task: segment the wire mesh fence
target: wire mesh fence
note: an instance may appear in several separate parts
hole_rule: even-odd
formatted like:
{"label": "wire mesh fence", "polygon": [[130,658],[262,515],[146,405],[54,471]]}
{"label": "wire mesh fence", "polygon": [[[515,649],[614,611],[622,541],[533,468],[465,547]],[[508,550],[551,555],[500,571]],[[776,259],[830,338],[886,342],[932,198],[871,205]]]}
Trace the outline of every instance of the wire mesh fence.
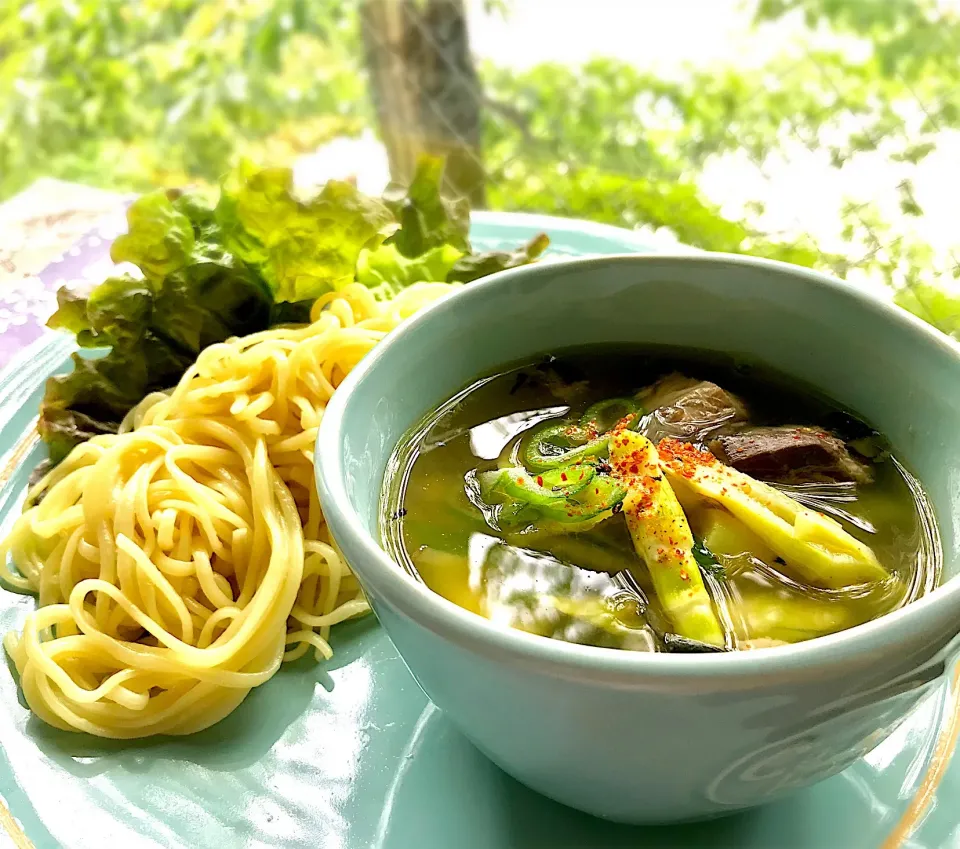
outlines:
{"label": "wire mesh fence", "polygon": [[960,63],[960,0],[485,0],[181,0],[140,4],[134,16],[127,0],[15,0],[0,11],[0,201],[44,175],[124,191],[217,181],[239,156],[270,164],[297,164],[324,177],[354,173],[371,192],[391,178],[406,183],[421,151],[445,155],[447,188],[470,198],[474,207],[548,213],[640,229],[655,245],[679,242],[708,250],[746,252],[821,268],[889,292],[948,331],[960,334],[956,299],[939,294],[960,276]]}
{"label": "wire mesh fence", "polygon": [[[960,217],[960,151],[955,126],[960,125],[960,99],[955,57],[960,54],[960,22],[955,4],[878,0],[836,5],[825,0],[757,3],[738,12],[750,19],[747,40],[763,41],[775,33],[783,49],[762,60],[695,66],[669,80],[624,58],[599,57],[578,65],[557,61],[501,67],[473,55],[469,23],[490,10],[458,0],[366,0],[362,5],[362,29],[370,93],[393,176],[404,181],[422,150],[448,156],[448,187],[482,205],[591,218],[674,236],[697,247],[757,253],[826,269],[862,281],[926,296],[926,286],[947,287],[960,273],[954,224]],[[593,29],[618,26],[617,4],[579,4],[581,16]],[[559,36],[555,30],[528,33],[531,41]],[[564,6],[541,4],[547,17]],[[577,39],[577,31],[559,37]]]}

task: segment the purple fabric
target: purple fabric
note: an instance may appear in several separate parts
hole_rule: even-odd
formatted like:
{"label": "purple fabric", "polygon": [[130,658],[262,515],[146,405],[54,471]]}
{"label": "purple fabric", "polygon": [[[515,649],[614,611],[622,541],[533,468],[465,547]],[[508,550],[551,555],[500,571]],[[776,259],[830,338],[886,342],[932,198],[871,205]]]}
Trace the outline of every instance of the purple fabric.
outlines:
{"label": "purple fabric", "polygon": [[119,221],[104,224],[86,234],[60,258],[50,263],[40,274],[0,285],[0,368],[4,367],[17,352],[49,331],[45,326],[46,321],[57,308],[56,292],[63,285],[97,284],[116,270],[109,256],[110,244],[124,226],[121,215]]}

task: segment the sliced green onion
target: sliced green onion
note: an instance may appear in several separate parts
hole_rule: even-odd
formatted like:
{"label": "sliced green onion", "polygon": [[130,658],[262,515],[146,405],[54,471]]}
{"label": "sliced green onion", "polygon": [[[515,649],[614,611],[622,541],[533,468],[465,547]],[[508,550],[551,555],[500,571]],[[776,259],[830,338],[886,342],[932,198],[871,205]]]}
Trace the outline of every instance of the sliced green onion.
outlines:
{"label": "sliced green onion", "polygon": [[503,470],[498,486],[506,495],[533,505],[544,506],[563,503],[564,496],[553,489],[542,485],[542,477],[540,482],[520,467]]}
{"label": "sliced green onion", "polygon": [[524,527],[535,523],[539,515],[537,508],[520,501],[512,500],[496,505],[493,515],[496,523],[500,530],[506,530],[519,527]]}
{"label": "sliced green onion", "polygon": [[[533,471],[545,471],[588,459],[606,456],[608,436],[596,437],[579,441],[581,435],[586,436],[586,431],[576,425],[553,425],[535,434],[526,447],[523,457],[525,466]],[[558,444],[566,441],[566,445]]]}
{"label": "sliced green onion", "polygon": [[573,448],[582,446],[595,439],[598,435],[595,431],[582,427],[578,424],[559,422],[545,426],[537,432],[533,441],[542,444],[548,456],[558,456]]}
{"label": "sliced green onion", "polygon": [[564,500],[562,505],[552,504],[544,506],[540,512],[543,518],[552,523],[563,525],[571,525],[589,522],[615,508],[626,497],[626,489],[607,477],[594,477],[590,485],[571,497]]}
{"label": "sliced green onion", "polygon": [[638,414],[643,410],[633,398],[611,398],[596,403],[587,408],[580,420],[580,426],[597,434],[607,433],[620,421],[627,416]]}
{"label": "sliced green onion", "polygon": [[560,533],[574,533],[588,529],[613,514],[626,495],[626,489],[607,477],[599,475],[594,461],[606,457],[609,451],[609,431],[627,417],[629,427],[635,428],[641,420],[642,408],[632,398],[612,398],[590,405],[577,423],[551,423],[534,433],[520,453],[521,465],[482,472],[477,477],[482,501],[492,508],[493,520],[501,529],[533,525],[539,530],[552,526]]}
{"label": "sliced green onion", "polygon": [[489,503],[497,503],[505,498],[537,506],[563,502],[563,495],[543,486],[533,477],[519,466],[482,473],[478,477],[482,497]]}
{"label": "sliced green onion", "polygon": [[641,408],[630,399],[611,399],[593,405],[585,412],[579,424],[552,424],[533,434],[523,453],[524,466],[534,472],[540,472],[575,463],[607,456],[609,433],[599,433],[598,423],[605,424],[607,410],[619,408],[625,414],[610,421],[607,429],[611,428],[624,418],[631,417],[630,428],[636,427],[640,420]]}
{"label": "sliced green onion", "polygon": [[564,532],[574,532],[585,529],[610,515],[625,495],[625,490],[608,478],[597,474],[594,466],[577,464],[531,476],[520,467],[483,472],[478,477],[481,499],[494,508],[494,519],[501,529],[527,525],[561,526]]}
{"label": "sliced green onion", "polygon": [[544,506],[563,503],[564,499],[577,493],[590,484],[596,474],[595,468],[589,465],[574,464],[535,475],[518,466],[481,473],[478,477],[482,497],[486,500],[497,495],[501,495],[534,505]]}
{"label": "sliced green onion", "polygon": [[589,485],[596,475],[596,467],[587,463],[575,463],[570,465],[544,471],[539,475],[535,476],[536,483],[568,497],[579,492]]}

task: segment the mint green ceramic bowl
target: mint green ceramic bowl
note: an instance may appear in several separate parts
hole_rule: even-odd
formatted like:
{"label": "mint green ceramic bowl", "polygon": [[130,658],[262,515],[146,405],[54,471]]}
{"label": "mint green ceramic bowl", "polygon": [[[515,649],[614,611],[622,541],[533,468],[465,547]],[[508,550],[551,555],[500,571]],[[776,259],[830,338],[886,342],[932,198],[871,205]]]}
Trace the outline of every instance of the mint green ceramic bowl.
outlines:
{"label": "mint green ceramic bowl", "polygon": [[[321,499],[331,532],[366,590],[377,615],[423,690],[474,743],[504,770],[545,795],[599,816],[630,822],[663,822],[716,815],[769,800],[842,770],[887,737],[954,659],[960,622],[960,560],[957,549],[960,511],[960,353],[953,344],[910,316],[839,281],[789,265],[725,255],[644,256],[590,259],[511,270],[475,283],[416,317],[385,340],[346,380],[323,416],[316,463]],[[378,513],[381,485],[390,454],[409,426],[476,377],[509,363],[562,347],[612,342],[675,344],[750,356],[823,390],[880,428],[923,483],[934,504],[943,535],[946,586],[903,610],[843,633],[776,650],[707,656],[627,653],[560,642],[500,628],[436,595],[402,571],[378,545]]]}

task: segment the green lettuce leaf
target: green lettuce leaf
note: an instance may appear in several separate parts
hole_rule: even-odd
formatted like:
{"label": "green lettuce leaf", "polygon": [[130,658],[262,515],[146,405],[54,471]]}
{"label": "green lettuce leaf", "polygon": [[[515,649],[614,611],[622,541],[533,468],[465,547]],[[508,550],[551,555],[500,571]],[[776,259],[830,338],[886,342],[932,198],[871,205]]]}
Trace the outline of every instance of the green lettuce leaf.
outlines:
{"label": "green lettuce leaf", "polygon": [[140,196],[127,210],[128,233],[118,236],[111,247],[111,257],[115,263],[130,262],[139,267],[147,279],[161,279],[167,274],[188,265],[194,250],[196,239],[193,225],[189,217],[175,207],[171,197],[163,190]]}
{"label": "green lettuce leaf", "polygon": [[75,445],[96,433],[115,431],[124,415],[148,393],[174,385],[204,347],[232,336],[242,336],[270,326],[272,303],[260,279],[246,266],[223,254],[218,263],[204,256],[155,283],[126,276],[107,280],[85,295],[62,288],[58,296],[59,308],[48,324],[72,331],[82,347],[110,348],[104,356],[95,359],[73,355],[73,372],[48,379],[41,409],[40,434],[48,445],[52,462],[57,462]]}
{"label": "green lettuce leaf", "polygon": [[408,188],[392,183],[384,193],[384,200],[400,223],[400,229],[389,239],[405,257],[414,258],[442,245],[449,245],[467,254],[471,249],[468,237],[470,223],[468,202],[465,198],[447,199],[441,196],[444,162],[442,158],[423,156],[418,161],[414,176]]}
{"label": "green lettuce leaf", "polygon": [[534,237],[528,242],[513,251],[493,251],[463,256],[452,267],[446,278],[448,282],[468,282],[499,271],[524,265],[534,261],[549,247],[549,238],[544,232]]}
{"label": "green lettuce leaf", "polygon": [[315,298],[356,279],[384,299],[417,282],[466,281],[534,260],[548,245],[543,235],[517,250],[472,254],[468,238],[469,212],[465,201],[441,198],[443,161],[423,158],[408,189],[391,188],[383,201],[363,195],[349,182],[331,181],[310,198],[296,196],[290,169],[258,169],[245,162],[225,179],[215,205],[196,192],[153,192],[134,201],[128,212],[128,232],[116,240],[110,253],[115,261],[133,263],[143,275],[114,277],[86,291],[60,289],[57,311],[47,324],[74,334],[80,347],[101,349],[99,358],[74,356],[73,372],[49,379],[41,409],[40,431],[49,448],[51,463],[59,462],[73,446],[97,434],[115,431],[125,414],[149,392],[172,387],[205,347],[230,337],[250,334],[276,325],[307,322]]}
{"label": "green lettuce leaf", "polygon": [[394,244],[386,244],[374,251],[363,251],[357,261],[356,280],[373,289],[379,298],[390,298],[406,287],[419,282],[444,282],[456,262],[465,254],[451,245],[445,244],[430,250],[418,257],[411,259],[403,256]]}
{"label": "green lettuce leaf", "polygon": [[364,195],[351,183],[333,180],[327,182],[319,194],[305,201],[294,196],[292,170],[285,168],[258,169],[244,161],[223,183],[215,215],[223,232],[224,246],[258,271],[269,287],[275,301],[300,301],[317,297],[352,281],[360,252],[364,249],[375,249],[398,228],[393,215],[381,201]]}

